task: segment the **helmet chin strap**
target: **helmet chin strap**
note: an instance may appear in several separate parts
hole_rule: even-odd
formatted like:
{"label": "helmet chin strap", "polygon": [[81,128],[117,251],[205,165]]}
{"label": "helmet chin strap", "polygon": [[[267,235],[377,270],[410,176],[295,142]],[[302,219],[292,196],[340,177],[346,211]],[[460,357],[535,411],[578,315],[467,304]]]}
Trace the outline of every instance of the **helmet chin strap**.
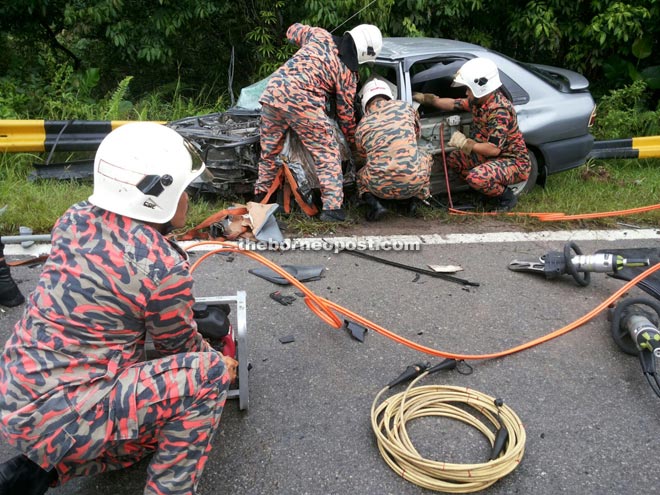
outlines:
{"label": "helmet chin strap", "polygon": [[148,225],[153,228],[159,232],[163,235],[166,236],[175,230],[173,226],[170,221],[167,222],[162,224],[158,223],[150,222],[144,222],[145,225]]}
{"label": "helmet chin strap", "polygon": [[173,225],[172,225],[171,221],[169,221],[164,224],[156,224],[156,228],[164,235],[167,235],[171,233],[174,229]]}

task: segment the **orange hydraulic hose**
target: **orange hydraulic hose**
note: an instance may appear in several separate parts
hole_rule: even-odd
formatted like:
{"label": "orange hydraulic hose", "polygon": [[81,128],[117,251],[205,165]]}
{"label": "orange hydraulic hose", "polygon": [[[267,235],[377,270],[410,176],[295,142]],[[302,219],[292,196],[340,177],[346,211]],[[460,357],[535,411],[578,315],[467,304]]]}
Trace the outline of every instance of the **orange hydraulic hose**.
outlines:
{"label": "orange hydraulic hose", "polygon": [[623,210],[585,214],[567,215],[561,212],[473,212],[458,210],[453,207],[447,172],[446,155],[444,144],[444,133],[441,123],[441,132],[440,136],[441,148],[441,153],[443,161],[449,205],[448,212],[455,215],[466,215],[489,216],[503,215],[510,216],[524,216],[533,217],[545,222],[558,221],[567,221],[624,216],[647,212],[660,209],[660,204],[651,205],[647,206]]}
{"label": "orange hydraulic hose", "polygon": [[542,212],[538,213],[530,212],[467,212],[450,208],[449,210],[450,214],[463,215],[471,215],[492,216],[496,215],[519,216],[527,216],[534,217],[544,222],[555,221],[565,221],[580,220],[600,218],[613,217],[630,215],[647,212],[660,209],[660,204],[646,206],[624,210],[605,212],[582,214],[569,215],[559,212]]}
{"label": "orange hydraulic hose", "polygon": [[233,244],[219,241],[205,241],[189,245],[186,250],[203,245],[219,245],[218,249],[205,253],[191,266],[191,272],[195,270],[203,260],[217,253],[226,251],[239,253],[260,262],[280,275],[305,294],[305,302],[309,309],[322,320],[338,330],[344,324],[333,311],[351,319],[357,323],[412,349],[434,356],[459,360],[474,360],[499,358],[525,350],[565,334],[586,323],[612,304],[640,281],[660,269],[660,263],[651,267],[627,283],[595,308],[582,317],[561,328],[543,336],[523,344],[502,351],[485,354],[459,354],[438,350],[418,344],[382,327],[359,315],[341,306],[315,294],[303,284],[275,263],[254,252],[243,249]]}

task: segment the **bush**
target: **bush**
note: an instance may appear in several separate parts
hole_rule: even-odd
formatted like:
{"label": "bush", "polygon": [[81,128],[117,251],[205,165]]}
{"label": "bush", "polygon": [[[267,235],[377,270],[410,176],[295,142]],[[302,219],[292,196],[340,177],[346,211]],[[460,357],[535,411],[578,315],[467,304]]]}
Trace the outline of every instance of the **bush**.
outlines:
{"label": "bush", "polygon": [[648,107],[650,99],[647,84],[641,79],[623,88],[611,91],[607,96],[602,97],[598,105],[598,112],[593,132],[596,140],[603,140],[656,135],[660,134],[660,109],[653,110]]}

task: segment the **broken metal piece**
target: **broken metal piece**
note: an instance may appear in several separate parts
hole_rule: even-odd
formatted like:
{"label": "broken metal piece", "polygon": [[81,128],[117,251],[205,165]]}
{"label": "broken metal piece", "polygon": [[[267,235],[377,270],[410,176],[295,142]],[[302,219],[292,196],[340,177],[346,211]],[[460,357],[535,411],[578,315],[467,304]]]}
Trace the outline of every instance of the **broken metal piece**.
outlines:
{"label": "broken metal piece", "polygon": [[285,306],[287,306],[293,303],[296,299],[294,296],[289,296],[283,295],[280,291],[276,291],[270,294],[269,293],[270,298]]}
{"label": "broken metal piece", "polygon": [[[282,265],[281,268],[301,282],[313,281],[321,279],[325,270],[325,267],[321,265]],[[271,269],[266,267],[257,268],[248,270],[248,272],[261,278],[280,285],[290,285],[290,282],[285,278]]]}
{"label": "broken metal piece", "polygon": [[364,342],[366,334],[368,330],[367,328],[354,322],[349,321],[345,319],[345,327],[349,332],[352,337],[360,342]]}
{"label": "broken metal piece", "polygon": [[295,341],[295,337],[292,335],[288,335],[279,338],[280,343],[285,344],[291,343]]}
{"label": "broken metal piece", "polygon": [[459,271],[463,271],[463,267],[456,265],[434,265],[428,264],[430,265],[427,265],[431,270],[435,272],[446,273],[454,273]]}

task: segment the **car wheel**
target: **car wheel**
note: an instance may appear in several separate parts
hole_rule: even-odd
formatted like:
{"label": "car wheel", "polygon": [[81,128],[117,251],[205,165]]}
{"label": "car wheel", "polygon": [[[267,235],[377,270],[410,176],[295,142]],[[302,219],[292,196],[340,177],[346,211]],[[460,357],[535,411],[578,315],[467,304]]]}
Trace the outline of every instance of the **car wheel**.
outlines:
{"label": "car wheel", "polygon": [[531,165],[531,170],[528,179],[508,186],[514,193],[517,196],[530,192],[534,187],[537,181],[539,172],[538,167],[538,162],[533,152],[529,149],[529,154]]}

